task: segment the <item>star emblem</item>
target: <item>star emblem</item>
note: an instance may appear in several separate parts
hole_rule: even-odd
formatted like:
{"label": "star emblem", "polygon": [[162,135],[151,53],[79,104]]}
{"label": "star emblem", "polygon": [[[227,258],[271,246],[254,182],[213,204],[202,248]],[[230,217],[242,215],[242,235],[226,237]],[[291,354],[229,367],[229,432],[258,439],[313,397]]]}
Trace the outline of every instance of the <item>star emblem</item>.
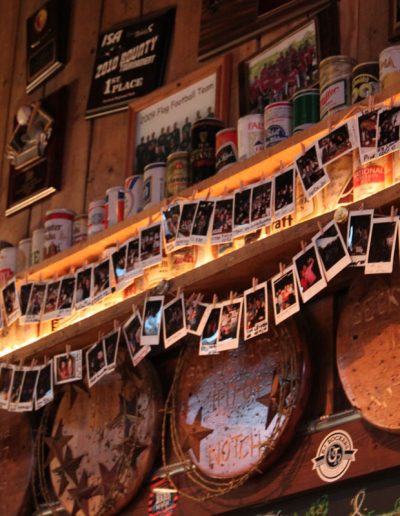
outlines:
{"label": "star emblem", "polygon": [[76,515],[81,509],[85,515],[89,516],[89,499],[97,494],[99,490],[99,486],[88,485],[88,473],[84,470],[79,481],[79,482],[75,488],[68,489],[68,492],[74,500],[74,505],[72,510],[72,514]]}
{"label": "star emblem", "polygon": [[200,459],[200,442],[215,430],[202,426],[202,407],[200,407],[194,420],[192,424],[185,424],[185,437],[182,444],[182,450],[186,452],[191,449],[199,462]]}
{"label": "star emblem", "polygon": [[270,392],[256,399],[256,401],[262,404],[268,408],[267,418],[265,428],[267,429],[278,411],[278,402],[281,392],[279,377],[275,369],[273,376],[271,384],[271,388]]}
{"label": "star emblem", "polygon": [[68,485],[69,481],[67,475],[76,486],[78,482],[77,479],[77,471],[84,455],[82,455],[76,458],[73,458],[72,451],[69,445],[66,448],[64,459],[61,461],[59,466],[52,470],[60,479],[60,483],[58,496],[62,495]]}
{"label": "star emblem", "polygon": [[45,441],[50,450],[49,456],[47,460],[47,465],[49,465],[52,459],[55,458],[62,464],[63,458],[63,452],[64,448],[69,442],[73,437],[73,435],[63,435],[63,420],[61,419],[58,425],[55,435],[52,437],[46,437]]}
{"label": "star emblem", "polygon": [[117,461],[110,470],[102,463],[98,464],[100,472],[101,478],[101,486],[103,489],[104,495],[105,500],[109,495],[110,490],[114,483],[120,466],[120,461]]}

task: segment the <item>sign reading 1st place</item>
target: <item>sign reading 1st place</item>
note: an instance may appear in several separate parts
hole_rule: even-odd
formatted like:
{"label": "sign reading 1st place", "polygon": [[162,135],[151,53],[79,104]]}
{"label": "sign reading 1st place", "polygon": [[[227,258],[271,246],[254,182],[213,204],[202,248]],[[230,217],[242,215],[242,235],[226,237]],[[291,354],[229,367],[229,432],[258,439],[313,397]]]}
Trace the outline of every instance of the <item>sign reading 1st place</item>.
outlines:
{"label": "sign reading 1st place", "polygon": [[175,13],[173,8],[156,16],[148,17],[126,25],[101,33],[99,37],[93,74],[86,113],[86,117],[89,118],[125,109],[129,102],[152,91],[162,85]]}

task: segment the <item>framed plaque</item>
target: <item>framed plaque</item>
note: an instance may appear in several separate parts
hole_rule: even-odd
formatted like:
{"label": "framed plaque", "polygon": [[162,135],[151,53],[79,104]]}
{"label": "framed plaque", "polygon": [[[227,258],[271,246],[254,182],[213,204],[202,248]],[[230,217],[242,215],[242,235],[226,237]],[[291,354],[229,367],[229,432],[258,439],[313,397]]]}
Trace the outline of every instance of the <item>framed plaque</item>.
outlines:
{"label": "framed plaque", "polygon": [[67,44],[70,4],[69,0],[48,0],[41,8],[36,11],[27,20],[27,85],[26,90],[28,94],[67,63]]}
{"label": "framed plaque", "polygon": [[90,118],[123,110],[127,108],[129,102],[148,93],[162,85],[164,75],[175,14],[174,8],[155,15],[143,18],[127,25],[115,27],[100,34],[97,49],[91,86],[87,105],[86,118]]}

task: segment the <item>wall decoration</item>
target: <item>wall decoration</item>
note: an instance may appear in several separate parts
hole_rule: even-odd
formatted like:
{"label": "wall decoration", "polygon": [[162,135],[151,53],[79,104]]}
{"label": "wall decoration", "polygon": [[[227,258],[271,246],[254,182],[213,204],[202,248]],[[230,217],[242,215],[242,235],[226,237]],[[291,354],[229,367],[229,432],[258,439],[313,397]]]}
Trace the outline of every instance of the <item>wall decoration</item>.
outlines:
{"label": "wall decoration", "polygon": [[400,4],[399,0],[389,0],[389,31],[388,40],[394,42],[400,40]]}
{"label": "wall decoration", "polygon": [[319,477],[325,482],[335,482],[345,475],[350,466],[350,464],[356,460],[355,455],[358,450],[354,448],[352,439],[349,433],[339,428],[328,434],[321,442],[315,457],[312,459],[313,465],[312,469],[316,471]]}
{"label": "wall decoration", "polygon": [[92,80],[87,107],[86,118],[90,118],[119,111],[124,110],[132,100],[147,94],[162,85],[166,66],[175,13],[174,9],[170,9],[162,13],[154,14],[131,23],[113,28],[100,34],[99,36]]}

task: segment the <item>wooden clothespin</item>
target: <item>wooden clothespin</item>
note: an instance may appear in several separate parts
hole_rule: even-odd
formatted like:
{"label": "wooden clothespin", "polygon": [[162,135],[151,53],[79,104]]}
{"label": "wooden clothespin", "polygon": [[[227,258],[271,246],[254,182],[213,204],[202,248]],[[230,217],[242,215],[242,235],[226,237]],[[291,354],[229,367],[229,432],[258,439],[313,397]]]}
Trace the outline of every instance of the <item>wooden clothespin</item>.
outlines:
{"label": "wooden clothespin", "polygon": [[209,188],[207,193],[206,196],[205,201],[208,201],[211,194],[211,189]]}
{"label": "wooden clothespin", "polygon": [[24,366],[24,360],[25,359],[21,358],[18,363],[18,367],[21,368]]}
{"label": "wooden clothespin", "polygon": [[395,100],[394,96],[391,96],[389,100],[389,109],[392,109],[394,106],[394,100]]}
{"label": "wooden clothespin", "polygon": [[305,154],[306,151],[305,146],[303,142],[301,142],[300,145],[301,149],[301,153],[304,154]]}
{"label": "wooden clothespin", "polygon": [[394,221],[395,218],[397,214],[397,210],[392,204],[391,209],[390,216],[392,221]]}
{"label": "wooden clothespin", "polygon": [[177,298],[180,297],[181,293],[182,293],[182,289],[180,285],[177,290],[176,296]]}
{"label": "wooden clothespin", "polygon": [[150,226],[153,222],[153,219],[151,214],[149,217],[148,225]]}
{"label": "wooden clothespin", "polygon": [[198,193],[198,189],[194,189],[192,192],[192,194],[191,199],[194,201],[195,200]]}
{"label": "wooden clothespin", "polygon": [[364,210],[364,202],[363,200],[360,204],[359,209],[360,210]]}
{"label": "wooden clothespin", "polygon": [[370,112],[374,110],[375,106],[375,96],[373,95],[369,95],[368,98],[368,112]]}
{"label": "wooden clothespin", "polygon": [[195,301],[196,296],[194,292],[186,299],[186,304],[189,305]]}
{"label": "wooden clothespin", "polygon": [[332,112],[330,112],[328,113],[327,122],[328,134],[332,132],[333,124]]}
{"label": "wooden clothespin", "polygon": [[69,344],[66,345],[66,350],[65,354],[67,355],[67,359],[69,357],[71,350],[71,345]]}
{"label": "wooden clothespin", "polygon": [[264,170],[263,170],[260,177],[260,181],[264,181],[266,177],[265,172]]}
{"label": "wooden clothespin", "polygon": [[36,367],[35,366],[37,363],[37,359],[34,357],[33,357],[30,364],[30,368]]}
{"label": "wooden clothespin", "polygon": [[227,196],[228,194],[228,189],[226,184],[224,187],[223,194],[223,196]]}
{"label": "wooden clothespin", "polygon": [[215,308],[216,303],[217,305],[218,299],[218,298],[216,294],[213,295],[212,304],[212,308]]}
{"label": "wooden clothespin", "polygon": [[132,310],[132,314],[134,315],[137,311],[137,305],[133,303],[131,308]]}
{"label": "wooden clothespin", "polygon": [[302,251],[304,252],[306,245],[305,247],[305,243],[304,240],[301,240],[300,243]]}
{"label": "wooden clothespin", "polygon": [[99,330],[98,335],[98,341],[102,340],[102,339],[104,336],[104,332],[103,330]]}
{"label": "wooden clothespin", "polygon": [[119,321],[115,319],[113,321],[113,325],[114,331],[117,331],[120,326]]}
{"label": "wooden clothespin", "polygon": [[243,182],[244,181],[240,180],[240,184],[239,189],[240,187],[240,193],[244,192],[243,191],[244,185],[243,186]]}
{"label": "wooden clothespin", "polygon": [[46,354],[45,354],[43,359],[44,365],[47,365],[48,363],[48,358]]}
{"label": "wooden clothespin", "polygon": [[229,299],[230,304],[234,303],[233,302],[234,297],[234,293],[235,292],[231,291],[230,290]]}
{"label": "wooden clothespin", "polygon": [[323,228],[321,223],[318,219],[317,224],[318,228],[321,233],[323,230]]}
{"label": "wooden clothespin", "polygon": [[279,165],[279,169],[280,171],[284,169],[285,167],[284,162],[281,160],[280,159]]}
{"label": "wooden clothespin", "polygon": [[279,270],[281,275],[282,275],[285,269],[285,264],[281,262],[279,262]]}
{"label": "wooden clothespin", "polygon": [[258,279],[255,277],[253,277],[252,280],[252,285],[253,291],[254,293],[258,284]]}
{"label": "wooden clothespin", "polygon": [[203,294],[199,293],[198,293],[195,299],[194,303],[196,306],[201,302],[203,298]]}

